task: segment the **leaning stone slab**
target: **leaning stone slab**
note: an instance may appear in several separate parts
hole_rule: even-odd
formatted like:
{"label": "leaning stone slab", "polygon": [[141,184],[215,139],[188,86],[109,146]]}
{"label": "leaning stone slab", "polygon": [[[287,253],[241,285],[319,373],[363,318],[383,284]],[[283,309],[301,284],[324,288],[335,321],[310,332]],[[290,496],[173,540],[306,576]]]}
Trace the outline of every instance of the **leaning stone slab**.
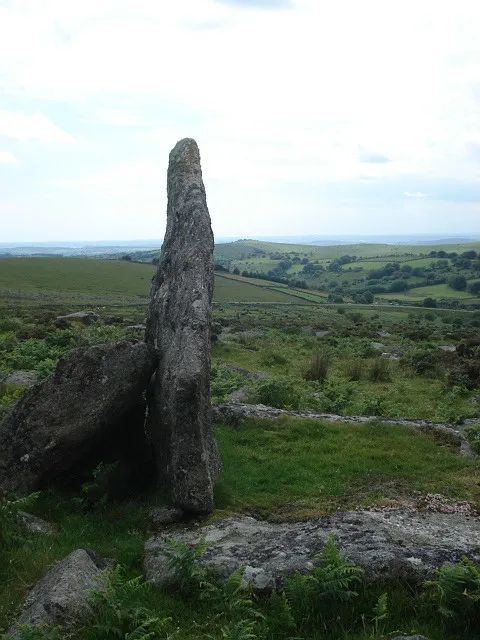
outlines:
{"label": "leaning stone slab", "polygon": [[110,451],[121,444],[132,458],[143,436],[143,408],[141,425],[137,425],[128,415],[138,406],[156,364],[156,357],[153,349],[144,343],[121,342],[78,349],[61,360],[50,377],[27,390],[0,426],[0,489],[20,494],[43,488],[63,475],[68,474],[83,461],[92,461],[96,464],[95,456],[103,449]]}
{"label": "leaning stone slab", "polygon": [[99,587],[99,578],[107,566],[106,562],[91,550],[77,549],[55,565],[48,572],[33,588],[27,598],[18,620],[10,630],[10,635],[15,637],[17,630],[23,625],[41,626],[39,625],[69,626],[84,618],[89,612],[89,590]]}
{"label": "leaning stone slab", "polygon": [[245,567],[244,579],[258,590],[270,590],[280,586],[285,577],[296,572],[308,572],[314,565],[316,555],[322,550],[329,536],[333,535],[339,547],[348,560],[364,568],[368,580],[401,579],[420,581],[432,575],[442,564],[458,562],[464,555],[480,562],[480,518],[467,518],[463,514],[423,513],[406,510],[338,512],[312,521],[279,524],[262,521],[249,517],[234,517],[192,530],[186,529],[174,534],[154,536],[147,541],[145,549],[145,570],[148,578],[158,585],[168,584],[173,577],[164,553],[171,539],[190,545],[203,542],[209,546],[201,557],[201,561],[224,578],[240,567]]}
{"label": "leaning stone slab", "polygon": [[146,341],[158,350],[159,364],[149,395],[149,413],[148,428],[154,448],[160,486],[170,492],[173,505],[189,513],[207,513],[213,510],[213,487],[218,471],[218,456],[211,428],[210,401],[210,328],[213,287],[213,237],[202,176],[199,151],[196,142],[190,138],[178,142],[169,155],[167,227],[157,273],[152,281],[151,300],[146,332]]}

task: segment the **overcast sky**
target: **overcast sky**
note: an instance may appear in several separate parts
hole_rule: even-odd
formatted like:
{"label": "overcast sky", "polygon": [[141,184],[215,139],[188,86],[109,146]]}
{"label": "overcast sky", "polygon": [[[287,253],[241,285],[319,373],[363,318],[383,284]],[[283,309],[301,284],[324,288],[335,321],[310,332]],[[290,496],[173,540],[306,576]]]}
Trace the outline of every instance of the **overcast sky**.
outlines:
{"label": "overcast sky", "polygon": [[431,233],[480,232],[480,1],[469,0],[101,0],[0,0],[0,241],[161,238],[164,234],[166,201],[166,168],[169,150],[181,137],[194,137],[199,143],[208,202],[216,235],[223,236],[378,233]]}

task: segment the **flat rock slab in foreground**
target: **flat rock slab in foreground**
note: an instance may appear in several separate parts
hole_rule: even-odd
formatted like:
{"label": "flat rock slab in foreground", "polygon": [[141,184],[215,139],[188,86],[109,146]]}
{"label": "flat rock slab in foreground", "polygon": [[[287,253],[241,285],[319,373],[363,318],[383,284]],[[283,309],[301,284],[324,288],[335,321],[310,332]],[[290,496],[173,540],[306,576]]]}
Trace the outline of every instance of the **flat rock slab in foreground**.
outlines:
{"label": "flat rock slab in foreground", "polygon": [[210,326],[214,276],[213,271],[213,237],[202,176],[198,146],[193,139],[183,139],[176,144],[169,156],[167,226],[157,274],[153,279],[149,314],[146,333],[146,340],[159,351],[159,365],[149,395],[149,431],[154,448],[160,486],[170,492],[173,504],[184,511],[194,513],[207,513],[213,509],[213,486],[218,470],[217,453],[211,429],[210,392]]}
{"label": "flat rock slab in foreground", "polygon": [[156,360],[155,351],[144,342],[124,342],[108,345],[100,345],[78,349],[61,359],[52,375],[26,392],[0,426],[0,488],[17,493],[27,493],[44,487],[62,474],[70,473],[78,464],[96,455],[102,447],[112,451],[122,440],[133,458],[135,437],[143,438],[143,418],[144,406],[140,407],[142,416],[138,434],[133,433],[134,421],[128,414],[142,403],[142,395],[155,368]]}
{"label": "flat rock slab in foreground", "polygon": [[163,552],[171,539],[191,545],[204,541],[209,546],[201,560],[225,578],[240,567],[245,567],[245,580],[258,590],[271,589],[279,585],[284,577],[297,571],[305,572],[312,568],[315,556],[321,551],[330,534],[334,534],[337,544],[347,559],[364,568],[368,579],[407,579],[418,581],[432,575],[435,569],[446,563],[454,563],[466,555],[476,561],[480,561],[480,519],[459,514],[425,513],[406,510],[364,511],[340,513],[305,522],[279,524],[260,521],[250,517],[234,517],[202,527],[154,537],[146,542],[145,567],[147,577],[159,585],[168,583],[172,576]]}
{"label": "flat rock slab in foreground", "polygon": [[92,551],[78,548],[54,566],[34,587],[27,598],[22,613],[10,633],[15,638],[15,629],[22,625],[69,625],[79,621],[89,612],[89,590],[100,587],[99,579],[108,564]]}

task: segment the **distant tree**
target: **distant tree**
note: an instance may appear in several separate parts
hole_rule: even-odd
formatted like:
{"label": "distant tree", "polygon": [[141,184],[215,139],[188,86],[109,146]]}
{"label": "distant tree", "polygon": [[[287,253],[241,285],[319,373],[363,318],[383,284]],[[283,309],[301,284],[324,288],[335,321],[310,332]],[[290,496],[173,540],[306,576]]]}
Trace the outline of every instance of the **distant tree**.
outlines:
{"label": "distant tree", "polygon": [[468,284],[468,291],[474,295],[480,294],[480,281],[475,281]]}
{"label": "distant tree", "polygon": [[236,275],[240,275],[240,270],[236,267],[235,267],[232,272],[232,273]]}
{"label": "distant tree", "polygon": [[448,285],[453,289],[459,291],[463,291],[467,288],[467,283],[466,278],[462,275],[455,275],[448,279]]}
{"label": "distant tree", "polygon": [[409,288],[409,284],[407,280],[402,279],[398,279],[393,281],[390,286],[390,291],[393,292],[401,292],[405,291]]}
{"label": "distant tree", "polygon": [[469,250],[467,251],[466,251],[461,254],[461,258],[467,259],[470,260],[477,258],[477,252],[474,250]]}
{"label": "distant tree", "polygon": [[130,261],[132,260],[132,256],[130,254],[126,254],[122,256],[122,260],[126,261]]}
{"label": "distant tree", "polygon": [[426,307],[431,308],[435,308],[437,307],[437,303],[436,299],[431,297],[428,297],[423,300],[423,306]]}
{"label": "distant tree", "polygon": [[228,272],[228,269],[223,265],[219,263],[217,263],[214,265],[214,269],[215,271],[224,272]]}

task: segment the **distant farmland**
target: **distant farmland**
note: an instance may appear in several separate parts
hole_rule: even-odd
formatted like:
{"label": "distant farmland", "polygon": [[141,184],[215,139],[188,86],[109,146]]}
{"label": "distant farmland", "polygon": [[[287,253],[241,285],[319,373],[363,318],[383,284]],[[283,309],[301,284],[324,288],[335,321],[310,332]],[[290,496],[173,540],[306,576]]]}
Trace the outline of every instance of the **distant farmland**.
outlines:
{"label": "distant farmland", "polygon": [[[11,300],[19,299],[40,302],[44,299],[50,303],[59,302],[79,305],[108,303],[145,304],[148,299],[151,278],[154,272],[152,265],[123,261],[81,258],[14,258],[0,260],[0,298]],[[269,282],[259,281],[256,285],[247,279],[216,276],[214,298],[215,302],[224,303],[230,302],[273,303],[292,303],[297,304],[308,303],[302,294]]]}

